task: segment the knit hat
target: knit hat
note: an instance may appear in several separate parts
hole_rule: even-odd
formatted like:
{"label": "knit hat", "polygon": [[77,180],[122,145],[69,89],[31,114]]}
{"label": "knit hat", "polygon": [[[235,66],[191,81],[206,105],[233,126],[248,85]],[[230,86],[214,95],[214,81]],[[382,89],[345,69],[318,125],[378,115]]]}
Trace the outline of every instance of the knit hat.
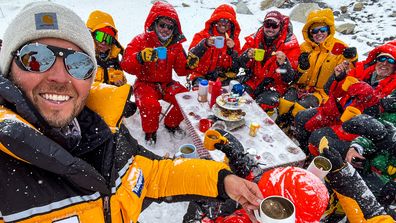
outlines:
{"label": "knit hat", "polygon": [[278,23],[279,23],[283,20],[283,16],[280,12],[276,11],[271,11],[267,13],[264,19],[264,21],[269,19],[273,20]]}
{"label": "knit hat", "polygon": [[[16,17],[11,22],[5,32],[3,38],[3,46],[0,52],[0,71],[4,76],[8,76],[10,67],[13,57],[11,53],[19,49],[21,46],[30,41],[42,38],[59,38],[73,43],[76,45],[89,55],[94,62],[96,64],[94,43],[91,34],[79,16],[71,10],[63,6],[47,1],[45,2],[36,2],[26,5]],[[95,65],[95,70],[92,74],[96,74],[96,66]]]}

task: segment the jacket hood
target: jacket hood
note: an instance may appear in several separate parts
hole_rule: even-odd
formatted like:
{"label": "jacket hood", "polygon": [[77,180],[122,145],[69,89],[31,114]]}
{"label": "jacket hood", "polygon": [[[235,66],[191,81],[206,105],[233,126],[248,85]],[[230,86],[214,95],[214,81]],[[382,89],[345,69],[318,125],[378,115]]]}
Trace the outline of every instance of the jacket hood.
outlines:
{"label": "jacket hood", "polygon": [[396,40],[391,41],[383,45],[377,47],[372,50],[368,55],[368,56],[364,62],[365,67],[366,66],[370,66],[375,64],[376,62],[376,57],[381,53],[387,53],[391,55],[395,58],[396,58]]}
{"label": "jacket hood", "polygon": [[90,30],[90,32],[93,32],[99,29],[106,27],[110,27],[115,30],[116,34],[116,36],[114,37],[118,38],[118,30],[117,30],[113,19],[111,15],[105,12],[99,10],[95,10],[90,14],[86,23],[87,26]]}
{"label": "jacket hood", "polygon": [[230,37],[234,39],[238,39],[240,31],[241,31],[239,24],[237,21],[236,17],[236,13],[233,7],[227,4],[222,4],[215,9],[211,16],[209,20],[206,21],[205,26],[205,30],[209,31],[209,32],[213,33],[213,24],[221,19],[226,19],[230,20],[232,24]]}
{"label": "jacket hood", "polygon": [[95,10],[90,14],[86,23],[86,25],[89,29],[91,33],[92,33],[97,30],[106,27],[111,27],[115,32],[114,41],[115,39],[115,44],[112,46],[110,54],[110,58],[117,58],[119,54],[123,54],[124,49],[119,42],[118,37],[118,30],[117,30],[113,19],[111,15],[105,12],[99,10]]}
{"label": "jacket hood", "polygon": [[151,32],[154,30],[153,27],[155,21],[161,17],[167,17],[171,18],[175,22],[177,26],[177,30],[174,30],[174,34],[176,38],[179,42],[182,42],[186,40],[183,34],[181,27],[180,21],[177,13],[173,6],[168,3],[160,1],[156,1],[153,5],[146,19],[144,28],[146,33],[147,32]]}
{"label": "jacket hood", "polygon": [[309,42],[312,46],[317,44],[312,40],[311,34],[309,32],[309,28],[315,23],[326,23],[329,27],[330,29],[329,34],[324,43],[324,45],[328,45],[325,43],[330,39],[332,39],[335,33],[334,18],[334,16],[332,10],[328,8],[320,10],[315,10],[309,13],[306,23],[303,28],[302,31],[303,36],[305,41]]}

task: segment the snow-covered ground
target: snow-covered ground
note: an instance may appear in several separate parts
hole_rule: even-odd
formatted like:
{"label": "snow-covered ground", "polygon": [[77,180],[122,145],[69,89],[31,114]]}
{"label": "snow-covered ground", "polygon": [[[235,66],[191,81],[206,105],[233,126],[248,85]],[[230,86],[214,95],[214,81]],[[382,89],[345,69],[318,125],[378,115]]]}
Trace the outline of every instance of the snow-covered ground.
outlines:
{"label": "snow-covered ground", "polygon": [[[101,10],[110,13],[113,17],[119,32],[119,40],[125,47],[132,38],[143,31],[144,23],[150,9],[152,5],[149,0],[113,0],[109,1],[75,0],[50,0],[66,6],[72,9],[85,21],[93,10]],[[385,35],[396,35],[395,28],[391,25],[395,25],[395,19],[383,15],[388,14],[396,3],[396,0],[384,0],[381,7],[372,7],[368,9],[364,9],[366,14],[373,14],[374,17],[373,22],[361,22],[356,29],[362,35],[357,38],[353,39],[351,35],[347,35],[337,34],[336,37],[341,39],[350,45],[357,47],[360,55],[361,55],[373,48],[366,44],[367,35],[374,35],[378,36]],[[187,39],[183,46],[187,49],[194,34],[202,29],[206,20],[209,18],[214,8],[221,4],[226,3],[237,2],[237,0],[168,0],[168,2],[175,6],[182,24],[182,29]],[[152,204],[141,216],[139,222],[165,222],[172,223],[181,222],[187,206],[186,202],[181,203],[167,204]],[[259,27],[266,13],[260,10],[260,4],[261,0],[247,0],[247,5],[254,15],[246,15],[238,14],[237,18],[242,29],[240,36],[241,44],[244,44],[244,37],[256,31]],[[158,140],[156,146],[149,148],[154,152],[160,155],[168,153],[173,155],[179,145],[192,142],[191,138],[187,137],[180,139],[172,138],[161,125],[158,132]],[[0,0],[0,38],[11,20],[22,7],[33,0]],[[126,121],[128,126],[132,134],[141,144],[146,146],[144,140],[139,115],[135,115]],[[323,2],[336,9],[343,5],[350,6],[356,1],[350,0],[324,0]],[[293,21],[294,31],[300,43],[303,41],[301,31],[304,24]],[[289,15],[292,9],[276,9],[284,14]],[[135,79],[129,75],[128,80],[131,84]],[[186,3],[191,7],[183,7],[181,3]],[[184,82],[184,78],[174,77],[179,80]],[[186,125],[182,122],[182,128]]]}

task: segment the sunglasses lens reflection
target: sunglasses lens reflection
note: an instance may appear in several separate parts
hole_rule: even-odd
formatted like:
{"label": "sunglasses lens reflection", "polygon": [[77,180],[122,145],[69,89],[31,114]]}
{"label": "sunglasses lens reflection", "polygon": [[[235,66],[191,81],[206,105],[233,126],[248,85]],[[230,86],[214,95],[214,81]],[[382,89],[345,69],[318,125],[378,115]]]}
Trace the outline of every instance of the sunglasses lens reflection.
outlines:
{"label": "sunglasses lens reflection", "polygon": [[57,55],[63,55],[64,59],[65,66],[68,73],[74,78],[82,80],[91,77],[95,66],[91,58],[86,54],[81,52],[77,52],[52,46],[41,44],[35,43],[31,43],[24,46],[19,50],[17,55],[18,65],[22,66],[21,68],[28,71],[41,73],[45,72],[51,68],[55,62]]}

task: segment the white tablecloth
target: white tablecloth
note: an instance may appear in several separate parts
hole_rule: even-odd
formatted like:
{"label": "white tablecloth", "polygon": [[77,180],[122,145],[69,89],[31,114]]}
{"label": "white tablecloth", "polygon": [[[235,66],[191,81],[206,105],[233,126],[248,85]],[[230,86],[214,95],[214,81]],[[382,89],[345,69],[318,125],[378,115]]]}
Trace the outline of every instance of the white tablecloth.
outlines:
{"label": "white tablecloth", "polygon": [[[245,121],[245,125],[237,129],[229,132],[233,135],[242,143],[246,151],[256,151],[256,159],[262,169],[267,169],[279,166],[296,165],[301,166],[306,157],[303,151],[286,135],[254,101],[246,92],[243,96],[247,102],[242,108],[246,112]],[[209,106],[208,102],[200,103],[197,99],[197,91],[181,93],[176,95],[176,99],[181,109],[186,121],[188,134],[191,136],[201,158],[213,158],[218,156],[219,151],[208,151],[203,146],[203,138],[204,134],[199,129],[199,119],[206,118],[213,113]],[[257,122],[260,126],[255,137],[249,136],[249,126],[251,122]],[[210,94],[208,98],[210,99]]]}

